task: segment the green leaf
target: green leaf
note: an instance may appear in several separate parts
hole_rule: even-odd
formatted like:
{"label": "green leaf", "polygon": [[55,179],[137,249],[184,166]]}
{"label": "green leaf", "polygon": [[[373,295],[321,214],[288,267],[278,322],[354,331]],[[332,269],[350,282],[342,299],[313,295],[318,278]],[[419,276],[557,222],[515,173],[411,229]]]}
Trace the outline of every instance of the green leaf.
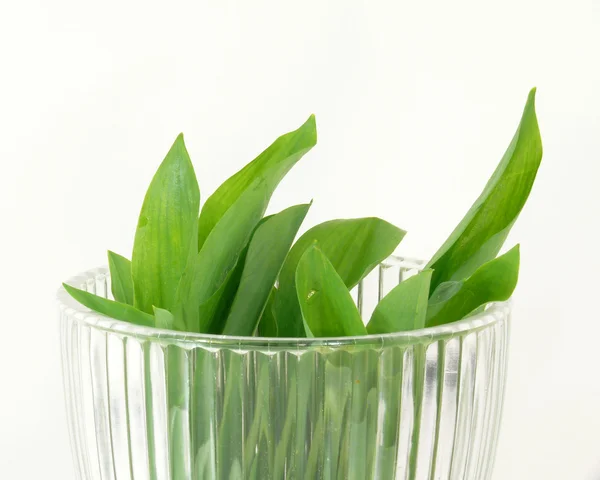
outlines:
{"label": "green leaf", "polygon": [[140,214],[133,248],[132,269],[134,288],[134,306],[150,314],[153,306],[171,310],[174,305],[177,286],[181,276],[191,256],[196,253],[197,218],[199,207],[199,191],[195,173],[183,141],[183,136],[179,135],[155,175],[147,191]]}
{"label": "green leaf", "polygon": [[280,337],[304,337],[304,329],[300,308],[297,297],[295,278],[297,266],[304,252],[316,242],[323,253],[330,261],[348,289],[352,288],[377,265],[391,254],[405,235],[404,231],[381,219],[372,217],[366,218],[332,220],[315,226],[302,235],[292,248],[282,268],[279,278],[279,291],[275,299],[274,312]]}
{"label": "green leaf", "polygon": [[467,278],[482,264],[496,257],[514,223],[527,200],[542,158],[542,144],[535,109],[535,88],[530,93],[518,128],[503,158],[480,196],[463,219],[426,267],[434,269],[431,286],[431,293],[443,282]]}
{"label": "green leaf", "polygon": [[488,262],[478,268],[472,276],[465,280],[445,282],[439,286],[429,300],[426,326],[436,326],[460,320],[481,306],[489,302],[507,300],[512,294],[516,286],[518,279],[520,255],[519,245],[515,245],[511,250],[495,259]]}
{"label": "green leaf", "polygon": [[116,301],[130,305],[133,305],[134,301],[134,293],[131,267],[131,263],[127,258],[108,250],[108,258],[111,280],[111,289],[113,296]]}
{"label": "green leaf", "polygon": [[298,263],[296,278],[297,292],[303,318],[307,329],[313,337],[355,336],[366,335],[367,331],[363,324],[361,317],[344,281],[338,274],[332,264],[316,245],[308,248]]}
{"label": "green leaf", "polygon": [[230,270],[227,276],[215,293],[214,293],[205,301],[199,306],[199,325],[202,325],[202,333],[221,334],[230,306],[238,287],[243,265],[244,252],[241,253],[239,259],[234,268]]}
{"label": "green leaf", "polygon": [[199,251],[214,227],[225,213],[257,178],[264,178],[269,198],[281,180],[294,165],[316,144],[317,138],[315,118],[312,114],[301,127],[280,137],[270,146],[251,162],[227,180],[208,198],[203,207],[198,222],[199,226],[198,235],[198,245]]}
{"label": "green leaf", "polygon": [[175,317],[168,310],[162,309],[158,307],[153,307],[156,324],[155,322],[156,328],[171,330],[175,328]]}
{"label": "green leaf", "polygon": [[[230,311],[237,291],[240,283],[248,250],[248,244],[246,244],[239,256],[235,266],[229,273],[226,279],[215,293],[205,302],[200,307],[200,324],[206,325],[206,333],[217,334],[222,334],[224,329],[225,323]],[[254,229],[249,241],[251,241],[257,229],[261,225],[272,216],[264,216],[258,223]]]}
{"label": "green leaf", "polygon": [[213,315],[205,315],[199,318],[199,307],[217,292],[237,263],[240,255],[248,242],[255,227],[265,212],[269,200],[266,183],[262,181],[257,181],[243,193],[221,219],[212,231],[200,251],[186,269],[182,275],[177,294],[177,303],[174,315],[182,318],[188,330],[195,332],[206,332],[213,320]]}
{"label": "green leaf", "polygon": [[264,337],[278,337],[278,330],[277,323],[275,317],[274,310],[273,312],[274,306],[275,298],[278,292],[277,288],[273,287],[270,294],[260,320],[258,331],[259,336]]}
{"label": "green leaf", "polygon": [[136,325],[154,327],[154,318],[153,316],[139,310],[132,306],[104,298],[91,293],[78,289],[67,284],[63,283],[64,288],[73,298],[86,307],[90,309],[114,319],[125,321]]}
{"label": "green leaf", "polygon": [[424,328],[428,303],[430,282],[433,270],[425,270],[403,281],[388,293],[377,305],[367,326],[368,334],[381,334],[412,330]]}
{"label": "green leaf", "polygon": [[231,310],[227,319],[223,333],[227,335],[234,335],[249,336],[254,333],[275,282],[297,233],[311,205],[305,204],[291,207],[273,216],[257,228],[250,242],[239,286]]}

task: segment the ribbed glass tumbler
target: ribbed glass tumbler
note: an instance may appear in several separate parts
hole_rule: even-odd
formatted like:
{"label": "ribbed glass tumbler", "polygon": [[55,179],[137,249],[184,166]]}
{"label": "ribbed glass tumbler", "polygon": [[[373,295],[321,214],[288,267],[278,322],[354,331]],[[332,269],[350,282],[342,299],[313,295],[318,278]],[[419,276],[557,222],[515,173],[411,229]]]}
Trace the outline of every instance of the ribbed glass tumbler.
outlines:
{"label": "ribbed glass tumbler", "polygon": [[[59,295],[65,392],[74,459],[79,480],[300,480],[424,480],[428,479],[487,480],[491,475],[499,428],[505,379],[509,305],[496,303],[477,315],[451,325],[397,334],[331,339],[275,339],[188,334],[135,326],[95,314],[74,301],[61,288]],[[376,269],[354,292],[365,319],[381,296],[420,266],[416,263],[396,258]],[[69,280],[72,285],[109,297],[110,279],[107,270],[98,269]]]}

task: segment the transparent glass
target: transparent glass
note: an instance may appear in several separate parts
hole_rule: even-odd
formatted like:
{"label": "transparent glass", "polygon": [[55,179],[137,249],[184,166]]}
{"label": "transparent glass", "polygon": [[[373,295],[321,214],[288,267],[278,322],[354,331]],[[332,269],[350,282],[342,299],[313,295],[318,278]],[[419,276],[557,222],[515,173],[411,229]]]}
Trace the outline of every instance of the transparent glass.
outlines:
{"label": "transparent glass", "polygon": [[[79,480],[283,480],[400,480],[451,479],[488,480],[492,471],[502,410],[510,307],[507,303],[493,304],[482,313],[451,325],[408,332],[375,336],[316,339],[279,339],[188,334],[135,326],[96,314],[77,303],[61,288],[59,297],[64,383],[73,455]],[[418,262],[395,258],[381,265],[353,292],[364,318],[368,318],[379,298],[421,266]],[[96,269],[69,280],[70,284],[109,297],[110,278],[106,269]]]}

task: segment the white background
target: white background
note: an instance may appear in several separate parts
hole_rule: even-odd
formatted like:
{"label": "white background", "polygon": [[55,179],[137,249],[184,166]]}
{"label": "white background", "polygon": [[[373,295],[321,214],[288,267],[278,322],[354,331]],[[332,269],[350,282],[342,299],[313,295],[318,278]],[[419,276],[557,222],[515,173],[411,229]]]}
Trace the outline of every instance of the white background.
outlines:
{"label": "white background", "polygon": [[332,217],[378,215],[410,231],[398,252],[423,257],[431,255],[470,206],[496,165],[516,128],[529,88],[538,85],[538,114],[546,152],[533,193],[508,242],[522,244],[522,267],[513,323],[508,392],[494,480],[591,480],[600,478],[600,317],[598,313],[600,168],[600,4],[597,0],[471,2],[357,1],[233,2],[13,1],[0,3],[0,184],[2,325],[0,331],[0,479],[74,479],[63,412],[54,293],[61,281],[84,269],[104,263],[107,247],[129,256],[137,215],[146,186],[178,132],[184,131],[204,197],[280,134],[299,126],[312,111],[317,115],[319,145],[293,170],[273,199],[272,210],[315,198],[307,226]]}

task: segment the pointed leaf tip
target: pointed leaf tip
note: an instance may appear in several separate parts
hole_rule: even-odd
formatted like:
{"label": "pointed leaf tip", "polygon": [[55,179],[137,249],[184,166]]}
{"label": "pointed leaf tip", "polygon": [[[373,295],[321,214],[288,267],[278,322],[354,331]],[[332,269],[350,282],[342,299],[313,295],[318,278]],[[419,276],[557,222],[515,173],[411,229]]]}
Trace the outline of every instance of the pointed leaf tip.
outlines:
{"label": "pointed leaf tip", "polygon": [[447,281],[459,281],[470,277],[479,267],[496,257],[526,202],[534,183],[542,159],[543,147],[535,107],[536,88],[532,88],[530,92],[517,129],[505,153],[485,187],[483,191],[459,224],[429,262],[427,266],[434,269],[431,290],[432,294],[439,285]]}
{"label": "pointed leaf tip", "polygon": [[386,295],[377,305],[367,326],[368,334],[381,334],[419,329],[425,326],[430,283],[433,270],[427,269],[401,282]]}
{"label": "pointed leaf tip", "polygon": [[317,142],[317,132],[316,119],[315,114],[311,114],[305,122],[298,130],[306,130],[310,131],[310,144],[314,146]]}
{"label": "pointed leaf tip", "polygon": [[508,251],[507,251],[506,255],[512,256],[513,255],[520,258],[520,244],[517,244],[513,247]]}
{"label": "pointed leaf tip", "polygon": [[458,281],[449,281],[439,285],[430,298],[427,313],[427,319],[426,326],[435,326],[453,322],[465,317],[476,309],[490,302],[507,300],[511,297],[518,282],[520,258],[519,245],[517,244],[507,252],[483,264],[468,278]]}
{"label": "pointed leaf tip", "polygon": [[153,306],[153,310],[154,314],[156,328],[171,330],[175,328],[175,318],[171,312],[167,310],[159,308],[160,307]]}
{"label": "pointed leaf tip", "polygon": [[246,189],[250,187],[257,178],[263,178],[268,186],[266,194],[270,197],[279,183],[288,172],[316,143],[316,127],[313,114],[300,127],[279,137],[266,149],[262,152],[251,162],[228,179],[208,198],[203,207],[198,222],[198,245],[199,251],[214,227],[229,208],[233,205]]}
{"label": "pointed leaf tip", "polygon": [[536,97],[537,87],[533,87],[529,92],[526,104],[526,108],[530,107],[531,106],[535,111],[535,99]]}
{"label": "pointed leaf tip", "polygon": [[133,306],[125,304],[105,298],[63,283],[64,288],[75,300],[91,310],[109,317],[115,319],[132,323],[137,325],[150,326],[154,326],[154,317],[133,307]]}
{"label": "pointed leaf tip", "polygon": [[108,261],[111,278],[111,289],[114,299],[119,302],[134,305],[134,292],[131,262],[126,258],[109,250],[108,253]]}
{"label": "pointed leaf tip", "polygon": [[174,306],[176,288],[190,256],[195,251],[197,222],[200,200],[200,194],[196,176],[181,134],[175,140],[155,174],[147,190],[139,216],[138,227],[135,234],[131,265],[134,290],[134,306],[151,315],[153,304],[162,308],[170,308]]}

